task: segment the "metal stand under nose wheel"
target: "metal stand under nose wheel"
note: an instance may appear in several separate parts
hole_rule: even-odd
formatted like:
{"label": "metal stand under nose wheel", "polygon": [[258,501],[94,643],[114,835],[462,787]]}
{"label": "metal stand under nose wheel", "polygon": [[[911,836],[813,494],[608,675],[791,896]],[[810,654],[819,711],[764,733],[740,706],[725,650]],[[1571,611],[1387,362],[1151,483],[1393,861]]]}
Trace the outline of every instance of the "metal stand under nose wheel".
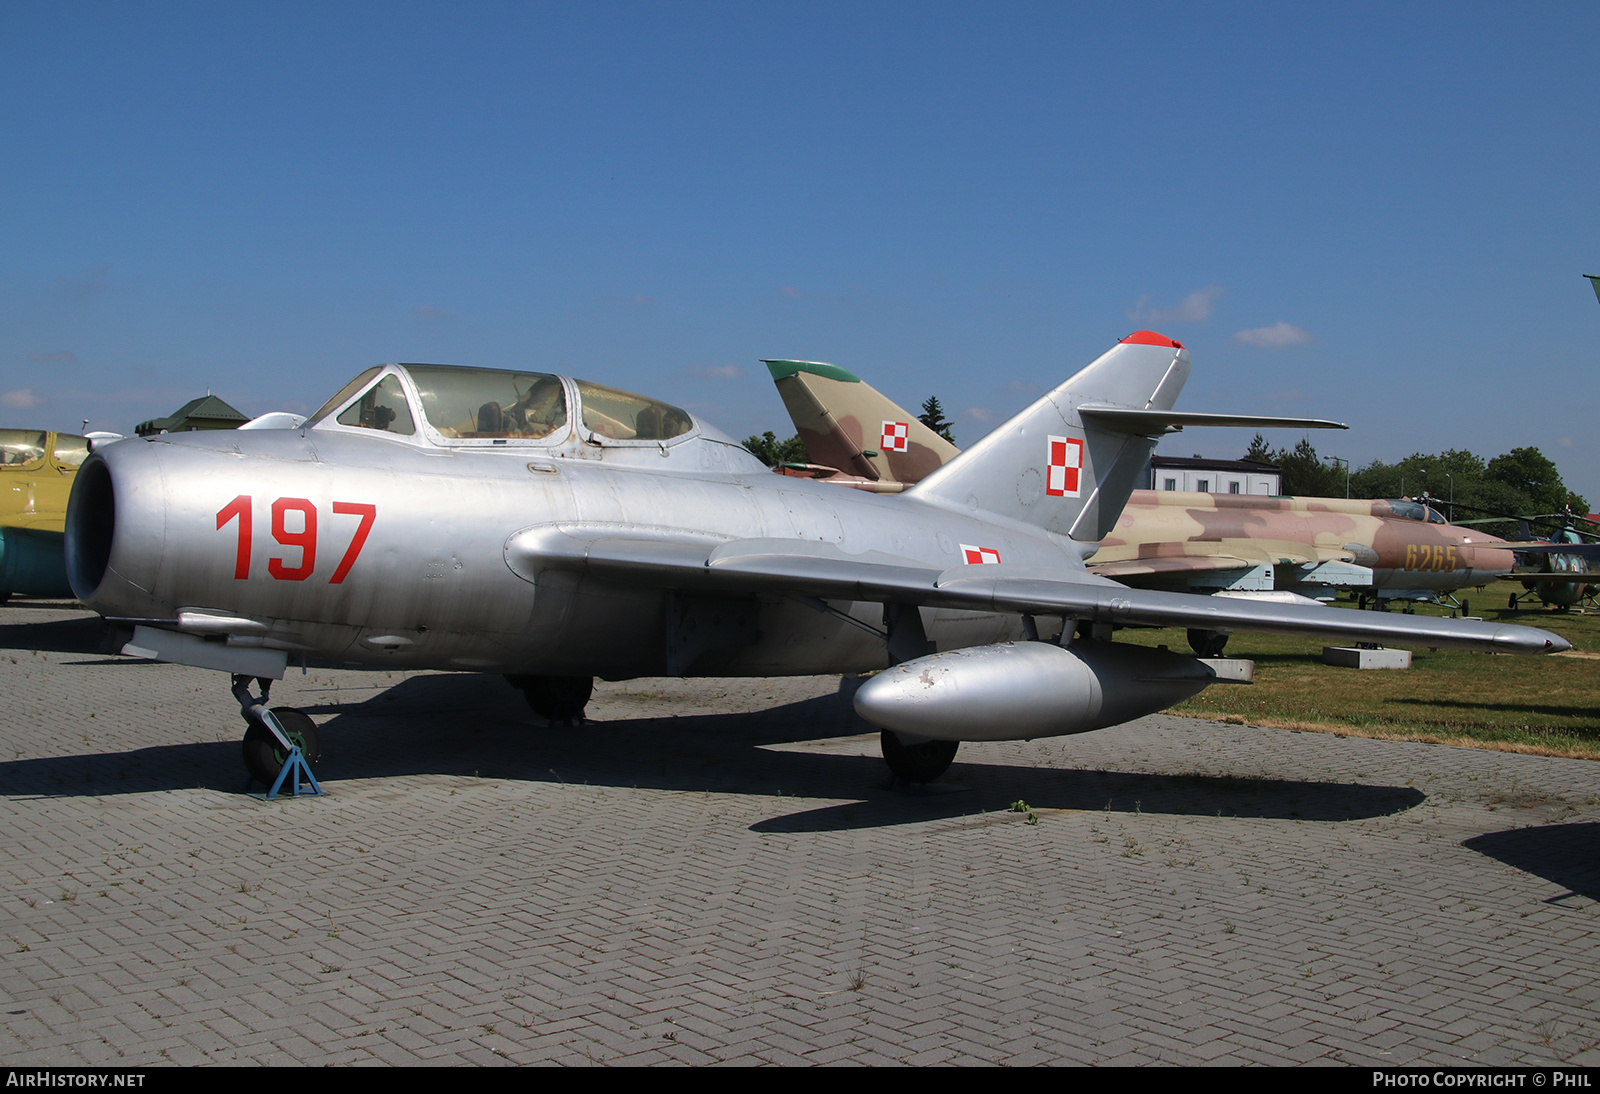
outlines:
{"label": "metal stand under nose wheel", "polygon": [[882,755],[891,772],[898,778],[908,783],[919,784],[931,782],[946,772],[953,762],[959,748],[958,741],[931,740],[907,745],[892,731],[882,730],[880,736]]}

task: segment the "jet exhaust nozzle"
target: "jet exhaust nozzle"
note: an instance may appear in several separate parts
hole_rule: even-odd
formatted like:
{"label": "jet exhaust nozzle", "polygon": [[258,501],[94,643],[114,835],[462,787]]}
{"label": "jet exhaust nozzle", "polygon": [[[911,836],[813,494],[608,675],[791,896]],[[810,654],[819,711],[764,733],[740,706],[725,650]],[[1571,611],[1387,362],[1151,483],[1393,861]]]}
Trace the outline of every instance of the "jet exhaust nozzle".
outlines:
{"label": "jet exhaust nozzle", "polygon": [[875,725],[917,738],[966,741],[1014,740],[1074,734],[1112,726],[1164,709],[1197,693],[1219,678],[1201,659],[1162,650],[1109,642],[1079,641],[1066,648],[1043,642],[1015,642],[942,652],[896,665],[866,682],[853,699],[858,714]]}

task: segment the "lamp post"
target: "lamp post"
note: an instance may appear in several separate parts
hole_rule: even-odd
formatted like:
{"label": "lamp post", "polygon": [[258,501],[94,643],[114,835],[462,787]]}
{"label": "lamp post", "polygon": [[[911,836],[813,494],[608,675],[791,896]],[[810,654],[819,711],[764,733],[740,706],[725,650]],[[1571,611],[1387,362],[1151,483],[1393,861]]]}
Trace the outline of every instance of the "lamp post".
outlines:
{"label": "lamp post", "polygon": [[1350,465],[1348,460],[1335,456],[1328,456],[1324,458],[1336,464],[1336,469],[1342,463],[1346,473],[1346,498],[1350,498]]}

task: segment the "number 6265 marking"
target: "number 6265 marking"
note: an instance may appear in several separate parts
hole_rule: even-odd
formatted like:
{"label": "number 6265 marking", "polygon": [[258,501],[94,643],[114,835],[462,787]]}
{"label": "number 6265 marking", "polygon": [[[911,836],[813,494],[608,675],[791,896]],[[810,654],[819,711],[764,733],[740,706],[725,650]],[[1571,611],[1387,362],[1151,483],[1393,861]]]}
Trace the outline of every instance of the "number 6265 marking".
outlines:
{"label": "number 6265 marking", "polygon": [[[315,569],[318,532],[317,508],[310,500],[302,498],[278,498],[271,503],[271,532],[278,544],[288,548],[300,548],[300,556],[295,565],[289,566],[285,557],[268,558],[267,571],[276,580],[304,581]],[[243,580],[249,577],[253,534],[253,498],[249,495],[239,495],[216,513],[216,528],[220,530],[237,518],[238,531],[234,578]],[[342,558],[329,580],[329,584],[342,584],[360,553],[375,521],[376,505],[368,503],[333,501],[332,514],[358,516],[360,520]],[[286,518],[288,512],[298,512],[302,518],[300,531],[289,531]]]}

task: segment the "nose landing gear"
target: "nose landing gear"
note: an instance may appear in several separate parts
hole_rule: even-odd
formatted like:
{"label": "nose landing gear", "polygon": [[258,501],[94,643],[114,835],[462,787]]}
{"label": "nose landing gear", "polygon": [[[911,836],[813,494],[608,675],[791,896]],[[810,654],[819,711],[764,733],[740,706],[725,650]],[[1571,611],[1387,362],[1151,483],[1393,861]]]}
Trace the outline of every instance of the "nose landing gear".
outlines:
{"label": "nose landing gear", "polygon": [[269,787],[266,800],[275,799],[287,782],[289,791],[294,797],[325,794],[309,768],[320,756],[320,738],[315,723],[304,712],[292,707],[267,708],[271,679],[257,678],[261,693],[259,699],[250,694],[251,676],[233,675],[232,690],[248,726],[243,739],[243,760],[252,780]]}

